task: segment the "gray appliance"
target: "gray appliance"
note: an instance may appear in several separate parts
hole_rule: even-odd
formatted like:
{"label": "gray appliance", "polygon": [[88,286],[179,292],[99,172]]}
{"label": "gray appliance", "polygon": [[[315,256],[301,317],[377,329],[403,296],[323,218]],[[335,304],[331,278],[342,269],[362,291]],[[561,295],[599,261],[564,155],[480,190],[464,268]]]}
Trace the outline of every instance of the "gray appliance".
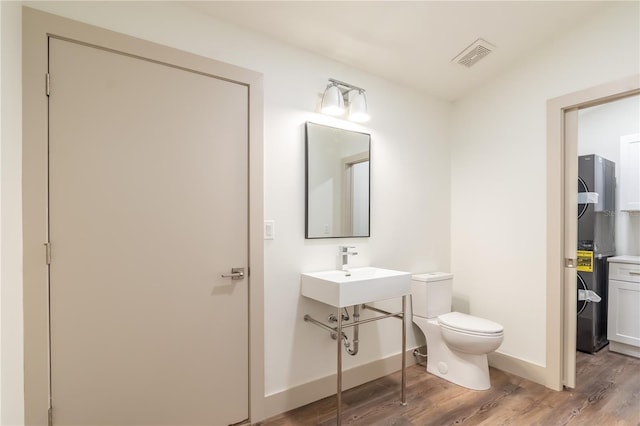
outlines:
{"label": "gray appliance", "polygon": [[[615,189],[616,185],[615,176],[615,163],[602,157],[592,154],[579,157],[578,188],[579,197],[578,212],[578,250],[589,250],[604,256],[610,256],[615,254]],[[596,194],[590,199],[586,196],[580,197],[581,194]],[[580,203],[580,198],[588,200],[590,202]],[[597,198],[597,202],[592,201]]]}
{"label": "gray appliance", "polygon": [[578,288],[577,333],[577,350],[593,354],[608,344],[607,335],[608,265],[607,258],[615,254],[615,163],[597,155],[592,154],[579,157],[578,178],[579,203],[578,208],[578,260],[577,284]]}

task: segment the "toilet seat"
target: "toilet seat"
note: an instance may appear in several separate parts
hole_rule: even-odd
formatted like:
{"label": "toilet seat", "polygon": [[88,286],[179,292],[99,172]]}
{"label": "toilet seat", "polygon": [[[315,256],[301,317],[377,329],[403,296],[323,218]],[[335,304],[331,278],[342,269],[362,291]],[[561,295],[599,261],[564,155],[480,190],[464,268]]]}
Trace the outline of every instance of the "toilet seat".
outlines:
{"label": "toilet seat", "polygon": [[457,312],[451,312],[438,316],[438,324],[442,327],[452,331],[471,335],[484,336],[498,336],[503,335],[503,326],[493,321]]}

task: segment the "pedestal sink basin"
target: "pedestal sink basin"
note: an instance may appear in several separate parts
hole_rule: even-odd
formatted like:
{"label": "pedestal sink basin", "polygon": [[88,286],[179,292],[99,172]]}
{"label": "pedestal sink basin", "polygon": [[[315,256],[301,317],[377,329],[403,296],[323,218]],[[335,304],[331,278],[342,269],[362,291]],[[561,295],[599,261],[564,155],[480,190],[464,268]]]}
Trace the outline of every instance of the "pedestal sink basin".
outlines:
{"label": "pedestal sink basin", "polygon": [[399,297],[410,294],[411,288],[411,273],[372,267],[362,267],[360,268],[350,268],[348,274],[346,271],[336,270],[307,273],[301,274],[301,294],[312,299],[337,307],[344,307]]}

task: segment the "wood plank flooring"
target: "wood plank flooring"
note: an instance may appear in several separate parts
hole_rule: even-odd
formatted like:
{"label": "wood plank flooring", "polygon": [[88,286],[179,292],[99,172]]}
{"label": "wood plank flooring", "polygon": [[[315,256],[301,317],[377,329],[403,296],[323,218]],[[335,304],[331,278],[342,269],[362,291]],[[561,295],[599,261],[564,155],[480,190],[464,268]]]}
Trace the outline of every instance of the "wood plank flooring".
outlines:
{"label": "wood plank flooring", "polygon": [[[640,426],[640,359],[610,352],[607,347],[594,355],[577,352],[577,389],[557,392],[525,379],[491,368],[492,389],[485,391],[474,391],[462,388],[425,372],[423,365],[413,365],[407,369],[407,407],[400,406],[400,371],[343,392],[343,425],[420,426],[461,425],[529,425]],[[272,418],[257,424],[263,426],[335,425],[335,395]]]}

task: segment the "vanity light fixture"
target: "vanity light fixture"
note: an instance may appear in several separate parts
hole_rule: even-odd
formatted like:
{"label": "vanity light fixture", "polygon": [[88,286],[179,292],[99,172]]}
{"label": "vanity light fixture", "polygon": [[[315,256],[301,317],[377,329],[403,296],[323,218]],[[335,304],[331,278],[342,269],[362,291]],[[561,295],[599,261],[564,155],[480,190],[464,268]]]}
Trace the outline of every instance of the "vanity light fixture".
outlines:
{"label": "vanity light fixture", "polygon": [[321,111],[322,113],[335,116],[342,116],[345,112],[345,106],[348,106],[348,119],[355,122],[365,122],[369,120],[365,90],[347,83],[330,78],[322,98]]}
{"label": "vanity light fixture", "polygon": [[371,118],[368,114],[366,97],[363,89],[356,92],[352,93],[351,98],[349,105],[349,119],[356,122],[365,122]]}

